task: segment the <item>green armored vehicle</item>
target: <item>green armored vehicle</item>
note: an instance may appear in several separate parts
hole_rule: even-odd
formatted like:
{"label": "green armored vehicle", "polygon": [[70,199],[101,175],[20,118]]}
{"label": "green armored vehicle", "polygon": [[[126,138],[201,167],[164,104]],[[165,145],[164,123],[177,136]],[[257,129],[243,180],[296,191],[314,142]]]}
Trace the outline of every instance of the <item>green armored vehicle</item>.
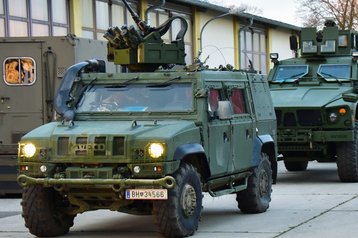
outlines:
{"label": "green armored vehicle", "polygon": [[[43,125],[25,135],[19,143],[19,171],[18,182],[24,188],[22,201],[23,215],[26,227],[36,236],[56,236],[66,234],[72,225],[76,215],[90,210],[105,209],[139,215],[153,214],[155,222],[164,236],[179,237],[192,235],[197,229],[202,209],[203,191],[214,197],[229,194],[237,194],[238,209],[245,213],[261,213],[268,209],[271,198],[271,186],[276,177],[276,122],[267,81],[264,76],[240,71],[228,71],[208,70],[199,64],[192,67],[178,69],[170,68],[170,64],[184,64],[184,46],[183,39],[186,29],[186,22],[182,17],[175,17],[182,22],[182,30],[178,34],[177,41],[167,44],[162,43],[161,37],[169,27],[173,19],[158,28],[150,28],[132,12],[135,20],[141,31],[125,28],[110,28],[106,34],[108,41],[108,58],[118,64],[125,65],[131,73],[105,73],[105,66],[99,61],[93,60],[76,64],[68,69],[56,95],[55,108],[63,120]],[[159,66],[163,69],[150,72]]]}
{"label": "green armored vehicle", "polygon": [[[320,162],[331,161],[337,161],[339,179],[344,182],[358,182],[358,177],[357,114],[358,82],[357,59],[358,37],[357,33],[347,30],[339,30],[333,21],[327,20],[323,29],[319,31],[314,28],[303,28],[300,34],[300,57],[279,61],[277,54],[271,54],[271,58],[274,63],[274,67],[270,72],[269,77],[271,93],[276,112],[278,127],[278,143],[279,153],[282,153],[285,166],[288,171],[305,171],[309,161],[316,160]],[[290,37],[291,49],[297,51],[298,45],[296,37]]]}

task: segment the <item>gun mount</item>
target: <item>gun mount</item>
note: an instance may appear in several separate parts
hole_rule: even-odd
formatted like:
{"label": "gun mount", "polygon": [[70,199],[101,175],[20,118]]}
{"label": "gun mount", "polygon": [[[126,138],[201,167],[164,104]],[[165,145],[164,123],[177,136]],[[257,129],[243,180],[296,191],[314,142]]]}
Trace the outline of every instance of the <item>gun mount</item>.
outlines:
{"label": "gun mount", "polygon": [[[358,50],[358,33],[348,30],[340,30],[333,20],[326,20],[324,29],[319,31],[314,27],[309,27],[301,29],[300,38],[300,46],[302,57],[311,57],[320,56],[324,57],[329,56],[336,56],[351,55],[351,50]],[[292,36],[290,39],[290,43],[291,49],[297,51],[298,46],[296,37]]]}
{"label": "gun mount", "polygon": [[[133,26],[112,27],[108,29],[104,36],[108,41],[107,47],[108,51],[107,57],[109,61],[113,62],[118,65],[126,66],[130,71],[153,71],[159,67],[168,68],[174,64],[185,65],[185,52],[184,37],[188,27],[188,25],[185,19],[179,16],[175,16],[170,18],[160,26],[156,27],[149,26],[146,22],[141,20],[139,17],[129,5],[126,0],[122,0],[137,25],[138,29]],[[181,29],[176,36],[176,40],[170,43],[165,43],[161,37],[170,29],[172,22],[177,19],[179,19],[181,23]]]}

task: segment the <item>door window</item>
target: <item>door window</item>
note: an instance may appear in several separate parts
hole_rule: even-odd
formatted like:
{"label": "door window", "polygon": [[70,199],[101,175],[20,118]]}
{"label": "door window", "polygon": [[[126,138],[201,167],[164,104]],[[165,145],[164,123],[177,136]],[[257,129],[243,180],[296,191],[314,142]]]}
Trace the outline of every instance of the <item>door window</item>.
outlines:
{"label": "door window", "polygon": [[36,65],[34,59],[30,57],[9,57],[4,60],[3,65],[3,71],[6,73],[3,75],[3,79],[7,85],[33,85],[36,79]]}
{"label": "door window", "polygon": [[209,88],[208,103],[208,107],[209,113],[211,117],[215,117],[215,115],[218,109],[218,105],[220,94],[219,96],[219,91],[216,89],[211,88],[210,90]]}
{"label": "door window", "polygon": [[235,88],[231,90],[231,94],[230,99],[232,107],[234,114],[242,114],[247,113],[246,110],[244,95],[243,89]]}

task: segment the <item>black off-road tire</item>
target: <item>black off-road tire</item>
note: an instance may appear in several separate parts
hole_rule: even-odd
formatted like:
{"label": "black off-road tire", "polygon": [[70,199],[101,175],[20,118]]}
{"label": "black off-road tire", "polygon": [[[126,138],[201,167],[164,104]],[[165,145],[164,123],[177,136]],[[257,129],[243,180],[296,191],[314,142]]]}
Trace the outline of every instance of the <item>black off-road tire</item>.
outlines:
{"label": "black off-road tire", "polygon": [[269,208],[269,204],[271,200],[272,184],[272,172],[270,162],[266,154],[262,154],[262,158],[258,166],[254,170],[252,175],[248,179],[248,186],[246,190],[241,191],[237,193],[237,197],[236,199],[238,203],[238,208],[244,213],[250,213],[248,214],[256,213],[260,213],[264,212]]}
{"label": "black off-road tire", "polygon": [[308,161],[284,161],[285,167],[287,171],[305,171],[307,169],[308,165]]}
{"label": "black off-road tire", "polygon": [[70,215],[66,215],[64,212],[66,204],[66,202],[56,191],[51,188],[45,188],[39,185],[33,185],[24,189],[22,196],[22,215],[25,221],[25,226],[29,229],[30,233],[36,236],[41,237],[51,237],[63,235],[69,232],[69,228],[73,225],[74,216]]}
{"label": "black off-road tire", "polygon": [[165,237],[185,237],[193,235],[196,230],[197,230],[199,221],[201,217],[202,205],[202,187],[199,175],[195,168],[189,164],[183,163],[174,175],[176,182],[175,188],[168,190],[168,200],[162,201],[155,201],[153,205],[153,210],[154,220],[160,231]]}
{"label": "black off-road tire", "polygon": [[358,146],[358,122],[355,122],[354,135],[354,141],[350,142],[344,142],[337,144],[337,163],[338,175],[341,181],[344,182],[358,182],[358,150],[357,152]]}

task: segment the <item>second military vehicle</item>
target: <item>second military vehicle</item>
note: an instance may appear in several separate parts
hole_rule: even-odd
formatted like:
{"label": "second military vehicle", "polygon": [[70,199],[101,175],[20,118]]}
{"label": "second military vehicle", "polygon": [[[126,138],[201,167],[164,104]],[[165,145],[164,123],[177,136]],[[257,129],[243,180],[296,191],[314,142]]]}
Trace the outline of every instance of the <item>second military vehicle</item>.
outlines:
{"label": "second military vehicle", "polygon": [[[333,21],[327,20],[323,29],[319,31],[315,28],[302,28],[300,35],[300,57],[278,61],[278,54],[271,54],[271,58],[274,63],[274,67],[270,72],[269,77],[271,93],[276,113],[278,125],[278,143],[279,153],[283,154],[284,163],[288,171],[305,171],[309,161],[316,160],[320,162],[329,161],[337,161],[339,179],[344,182],[358,182],[358,113],[357,109],[358,91],[358,71],[357,67],[358,53],[358,33],[347,30],[339,30]],[[297,51],[299,47],[295,36],[290,38],[291,49]]]}
{"label": "second military vehicle", "polygon": [[[105,67],[101,62],[93,60],[73,65],[66,73],[55,98],[55,108],[62,120],[41,126],[22,137],[19,146],[19,172],[18,181],[24,188],[22,200],[23,215],[26,227],[36,236],[58,236],[68,232],[77,214],[92,210],[103,209],[141,215],[152,214],[160,232],[166,237],[182,237],[192,235],[197,230],[202,210],[203,192],[207,192],[213,197],[235,193],[239,209],[245,213],[261,213],[268,209],[271,198],[271,185],[276,176],[276,121],[267,81],[265,76],[239,71],[208,70],[199,64],[192,67],[178,69],[170,68],[172,64],[184,64],[184,45],[183,38],[187,28],[186,21],[180,17],[173,18],[158,28],[149,27],[129,8],[141,31],[128,27],[109,29],[105,36],[108,40],[108,58],[118,64],[127,66],[132,72],[128,73],[105,73]],[[164,44],[161,38],[175,18],[182,22],[182,28],[175,42]],[[163,69],[154,71],[159,67]]]}
{"label": "second military vehicle", "polygon": [[[18,143],[22,136],[33,129],[37,127],[53,120],[54,114],[53,106],[54,94],[62,79],[67,68],[76,63],[86,60],[95,56],[102,59],[106,59],[106,42],[104,41],[79,38],[72,35],[67,36],[45,37],[0,37],[0,62],[2,66],[0,69],[0,74],[2,78],[0,81],[0,196],[6,194],[21,193],[21,188],[16,181],[17,175],[17,165]],[[115,72],[117,67],[112,64],[107,69],[108,72]]]}

